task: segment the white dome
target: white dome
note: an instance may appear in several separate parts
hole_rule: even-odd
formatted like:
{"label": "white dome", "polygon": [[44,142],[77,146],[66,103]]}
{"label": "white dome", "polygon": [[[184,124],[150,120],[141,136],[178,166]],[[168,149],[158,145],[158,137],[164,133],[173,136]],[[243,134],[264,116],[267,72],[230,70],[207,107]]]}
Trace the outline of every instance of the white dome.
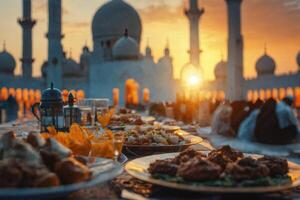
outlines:
{"label": "white dome", "polygon": [[300,50],[297,55],[297,59],[296,57],[297,61],[297,63],[300,71]]}
{"label": "white dome", "polygon": [[16,62],[13,56],[4,49],[1,53],[0,51],[0,73],[11,74],[15,73],[14,72],[14,70],[16,66]]}
{"label": "white dome", "polygon": [[76,62],[76,61],[71,58],[69,58],[65,60],[63,64],[63,68],[62,72],[64,77],[80,77],[82,75],[81,66],[77,63]]}
{"label": "white dome", "polygon": [[257,60],[256,65],[256,71],[258,76],[262,75],[273,74],[274,74],[276,68],[276,64],[273,58],[265,54]]}
{"label": "white dome", "polygon": [[123,60],[127,60],[138,59],[139,57],[139,48],[137,42],[132,38],[127,35],[126,35],[122,37],[114,44],[113,51],[112,51],[114,60],[115,59]]}
{"label": "white dome", "polygon": [[96,41],[100,42],[108,39],[117,39],[123,36],[124,32],[126,28],[130,31],[130,35],[138,42],[140,42],[140,39],[142,30],[142,26],[141,21],[139,15],[135,9],[123,1],[121,0],[112,0],[100,7],[95,14],[92,23],[92,30],[94,42]]}
{"label": "white dome", "polygon": [[226,79],[227,77],[227,62],[222,60],[215,66],[214,72],[216,80],[217,79]]}

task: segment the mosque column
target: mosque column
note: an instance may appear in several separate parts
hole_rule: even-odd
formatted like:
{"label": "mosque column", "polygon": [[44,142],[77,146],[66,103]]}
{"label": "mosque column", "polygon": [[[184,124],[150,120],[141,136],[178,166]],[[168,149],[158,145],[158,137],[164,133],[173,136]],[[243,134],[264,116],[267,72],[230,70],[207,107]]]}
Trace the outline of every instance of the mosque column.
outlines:
{"label": "mosque column", "polygon": [[36,20],[31,19],[31,0],[23,0],[23,17],[18,19],[18,22],[22,28],[23,35],[22,37],[23,47],[22,58],[20,59],[22,63],[22,74],[24,78],[28,79],[32,77],[32,62],[33,64],[34,60],[32,57],[32,29],[36,23]]}
{"label": "mosque column", "polygon": [[241,6],[242,0],[226,0],[227,5],[228,19],[228,63],[227,76],[228,76],[226,96],[228,100],[234,101],[235,100],[244,100],[243,89],[243,81],[244,83],[243,74],[243,37],[241,33]]}
{"label": "mosque column", "polygon": [[63,52],[63,48],[61,43],[62,37],[63,39],[62,30],[62,7],[61,0],[48,0],[48,15],[49,19],[48,24],[48,33],[45,35],[48,39],[48,56],[47,79],[47,85],[50,85],[51,81],[55,83],[55,87],[60,88],[62,88],[62,68]]}
{"label": "mosque column", "polygon": [[190,31],[190,47],[189,51],[190,57],[190,63],[194,65],[195,66],[200,68],[200,55],[201,51],[199,45],[199,21],[201,16],[204,12],[204,9],[198,7],[198,0],[189,0],[189,5],[188,9],[185,10],[185,14],[188,18],[189,19]]}

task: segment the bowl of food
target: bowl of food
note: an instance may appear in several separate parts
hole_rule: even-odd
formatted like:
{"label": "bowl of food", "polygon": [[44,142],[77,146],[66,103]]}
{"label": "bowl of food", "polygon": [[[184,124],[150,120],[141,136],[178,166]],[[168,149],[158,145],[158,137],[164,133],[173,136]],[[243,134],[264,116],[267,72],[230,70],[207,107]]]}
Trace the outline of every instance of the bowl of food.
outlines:
{"label": "bowl of food", "polygon": [[146,125],[142,126],[136,126],[130,129],[125,131],[124,150],[125,152],[134,155],[149,155],[154,153],[169,152],[176,152],[181,151],[187,148],[192,145],[198,144],[198,143],[202,142],[202,138],[192,135],[175,127],[171,126],[161,126]]}

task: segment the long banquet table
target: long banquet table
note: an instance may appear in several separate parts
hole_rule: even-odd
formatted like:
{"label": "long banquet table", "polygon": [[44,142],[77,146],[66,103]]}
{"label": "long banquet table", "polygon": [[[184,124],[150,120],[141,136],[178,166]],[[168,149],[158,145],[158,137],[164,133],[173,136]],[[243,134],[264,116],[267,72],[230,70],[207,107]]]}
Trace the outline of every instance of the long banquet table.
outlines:
{"label": "long banquet table", "polygon": [[[243,194],[245,195],[237,194],[209,194],[188,192],[184,191],[176,190],[165,188],[147,183],[136,179],[132,177],[125,172],[124,172],[113,180],[107,183],[103,184],[87,189],[78,191],[68,196],[59,200],[87,200],[110,199],[115,199],[152,200],[162,199],[163,200],[174,200],[181,199],[194,200],[198,199],[205,200],[210,200],[245,199],[266,200],[270,199],[281,200],[300,200],[300,187],[293,190],[285,191],[276,193],[266,194]],[[23,122],[4,124],[0,125],[0,135],[10,130],[14,131],[18,134],[22,134],[23,131],[29,131],[33,128],[34,123],[30,121],[23,121]],[[202,144],[205,148],[206,147],[212,146],[208,140],[204,140]],[[20,127],[23,127],[21,131]]]}

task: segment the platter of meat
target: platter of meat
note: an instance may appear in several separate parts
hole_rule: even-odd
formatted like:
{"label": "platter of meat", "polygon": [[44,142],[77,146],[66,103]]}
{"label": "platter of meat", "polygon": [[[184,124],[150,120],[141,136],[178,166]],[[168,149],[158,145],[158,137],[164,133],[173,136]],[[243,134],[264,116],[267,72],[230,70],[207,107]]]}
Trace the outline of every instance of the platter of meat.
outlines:
{"label": "platter of meat", "polygon": [[246,154],[233,149],[229,146],[224,146],[209,152],[205,151],[196,151],[190,148],[185,150],[180,153],[171,153],[148,156],[136,159],[131,161],[126,164],[125,169],[132,176],[141,180],[154,184],[175,189],[209,193],[262,193],[275,192],[289,189],[300,186],[300,165],[290,162],[283,158],[277,157],[252,154]]}
{"label": "platter of meat", "polygon": [[79,156],[74,156],[71,150],[65,147],[52,138],[43,139],[39,133],[31,133],[25,138],[17,138],[14,132],[7,132],[0,139],[0,199],[44,199],[57,198],[78,190],[90,187],[112,179],[122,172],[122,168],[121,164],[108,159]]}

